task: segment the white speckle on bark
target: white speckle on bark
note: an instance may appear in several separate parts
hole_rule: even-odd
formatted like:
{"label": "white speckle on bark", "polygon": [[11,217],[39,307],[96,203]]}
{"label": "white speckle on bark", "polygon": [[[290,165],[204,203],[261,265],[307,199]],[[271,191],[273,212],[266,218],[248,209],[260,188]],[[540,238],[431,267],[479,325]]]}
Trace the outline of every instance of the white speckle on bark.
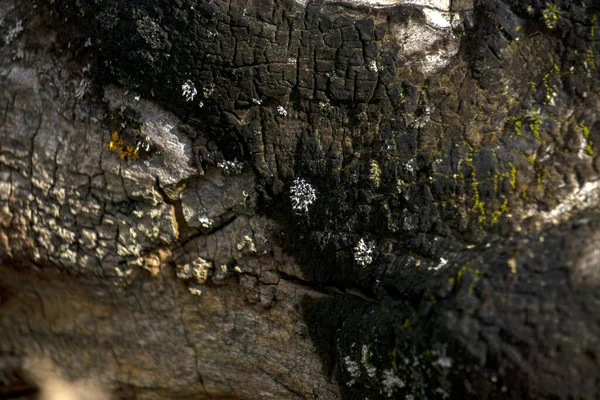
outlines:
{"label": "white speckle on bark", "polygon": [[187,102],[192,101],[197,94],[197,90],[194,85],[192,81],[188,80],[181,86],[182,91],[182,95],[185,99]]}

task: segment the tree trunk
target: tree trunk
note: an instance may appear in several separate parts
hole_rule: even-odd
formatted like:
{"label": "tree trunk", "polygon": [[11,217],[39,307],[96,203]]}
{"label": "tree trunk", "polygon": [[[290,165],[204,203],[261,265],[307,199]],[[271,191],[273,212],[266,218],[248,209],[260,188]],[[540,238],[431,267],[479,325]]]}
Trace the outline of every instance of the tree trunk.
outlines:
{"label": "tree trunk", "polygon": [[188,0],[57,0],[46,3],[0,0],[0,324],[0,398],[59,397],[56,387],[100,398],[147,399],[253,399],[598,398],[600,394],[600,202],[600,75],[600,7],[592,1],[431,0],[256,1]]}

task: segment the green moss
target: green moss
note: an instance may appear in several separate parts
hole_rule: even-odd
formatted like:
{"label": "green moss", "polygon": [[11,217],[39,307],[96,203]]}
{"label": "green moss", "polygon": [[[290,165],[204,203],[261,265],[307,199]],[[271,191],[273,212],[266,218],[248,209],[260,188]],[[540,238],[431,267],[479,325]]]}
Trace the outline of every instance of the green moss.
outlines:
{"label": "green moss", "polygon": [[554,29],[562,13],[559,7],[551,3],[547,3],[542,13],[542,18],[546,26],[550,29]]}
{"label": "green moss", "polygon": [[548,112],[548,115],[555,121],[562,123],[566,123],[567,121],[567,119],[559,117],[559,116],[551,112]]}
{"label": "green moss", "polygon": [[479,183],[475,178],[473,182],[474,198],[474,209],[478,211],[480,215],[478,219],[479,224],[483,224],[485,222],[486,218],[485,204],[480,200],[480,194],[478,188]]}
{"label": "green moss", "polygon": [[515,122],[515,132],[517,135],[518,136],[523,137],[522,130],[521,132],[522,120],[521,122],[520,120]]}
{"label": "green moss", "polygon": [[510,171],[503,173],[496,173],[493,178],[494,180],[494,192],[498,194],[498,184],[499,180],[505,178],[509,178],[510,180],[509,182],[512,189],[516,191],[516,176],[517,172],[515,167],[513,163],[509,162],[510,170]]}
{"label": "green moss", "polygon": [[465,272],[469,271],[475,274],[478,278],[476,281],[478,280],[482,273],[479,269],[472,268],[467,264],[465,264],[457,271],[456,280],[458,284],[462,283],[462,279]]}
{"label": "green moss", "polygon": [[542,79],[544,84],[545,90],[545,99],[547,103],[552,103],[554,97],[556,92],[556,86],[550,85],[549,81],[553,74],[560,76],[560,70],[558,65],[554,64],[552,68]]}
{"label": "green moss", "polygon": [[529,125],[535,138],[541,142],[543,141],[541,137],[539,128],[539,124],[533,123]]}
{"label": "green moss", "polygon": [[541,138],[540,127],[543,121],[541,117],[540,110],[535,107],[530,108],[525,116],[532,121],[529,124],[529,128],[530,128],[534,137],[541,142],[544,140]]}
{"label": "green moss", "polygon": [[398,352],[397,347],[397,345],[396,344],[391,352],[388,353],[389,358],[390,357],[394,372],[398,370],[398,366],[396,360]]}
{"label": "green moss", "polygon": [[593,141],[590,140],[590,129],[582,122],[578,124],[582,130],[583,135],[587,142],[588,142],[585,148],[585,151],[591,156],[595,156],[595,152],[593,148]]}
{"label": "green moss", "polygon": [[537,170],[537,183],[538,185],[542,185],[544,176],[552,177],[551,176],[549,170],[543,167],[539,166]]}
{"label": "green moss", "polygon": [[591,49],[590,48],[587,52],[587,56],[585,62],[585,66],[591,70],[596,70],[595,60],[593,50]]}
{"label": "green moss", "polygon": [[413,331],[418,321],[418,318],[414,315],[410,317],[405,319],[402,325],[402,328],[405,330],[409,331]]}
{"label": "green moss", "polygon": [[593,142],[591,141],[590,140],[585,148],[586,152],[591,156],[595,156],[595,152],[593,148]]}
{"label": "green moss", "polygon": [[589,139],[590,133],[589,127],[588,127],[582,122],[578,125],[581,127],[583,134],[586,139]]}
{"label": "green moss", "polygon": [[505,199],[500,209],[492,213],[491,222],[492,225],[495,225],[498,221],[501,216],[509,212],[508,201],[508,199]]}
{"label": "green moss", "polygon": [[515,190],[516,190],[516,174],[517,172],[515,167],[512,162],[511,164],[509,161],[509,166],[511,167],[510,176],[510,184],[512,189]]}

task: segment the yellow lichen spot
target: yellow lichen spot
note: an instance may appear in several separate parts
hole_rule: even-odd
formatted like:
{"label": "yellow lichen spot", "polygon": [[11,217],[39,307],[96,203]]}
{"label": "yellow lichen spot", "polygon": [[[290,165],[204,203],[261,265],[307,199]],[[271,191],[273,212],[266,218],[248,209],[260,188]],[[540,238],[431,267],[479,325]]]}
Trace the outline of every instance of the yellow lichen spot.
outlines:
{"label": "yellow lichen spot", "polygon": [[112,139],[109,144],[109,146],[110,150],[117,151],[122,147],[123,143],[123,142],[119,135],[116,131],[112,131]]}
{"label": "yellow lichen spot", "polygon": [[130,146],[124,146],[123,140],[117,132],[113,130],[112,135],[112,139],[109,144],[109,148],[113,151],[118,152],[121,159],[129,158],[129,159],[134,161],[138,159],[138,149]]}
{"label": "yellow lichen spot", "polygon": [[138,150],[130,146],[125,146],[127,147],[121,147],[120,150],[120,158],[123,159],[128,158],[134,161],[138,159]]}

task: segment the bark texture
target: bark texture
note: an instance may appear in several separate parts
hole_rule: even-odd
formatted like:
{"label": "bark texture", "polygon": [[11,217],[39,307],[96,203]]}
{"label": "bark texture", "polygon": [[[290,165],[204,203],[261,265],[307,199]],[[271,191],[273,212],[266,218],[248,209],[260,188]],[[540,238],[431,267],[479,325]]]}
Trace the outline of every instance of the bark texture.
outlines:
{"label": "bark texture", "polygon": [[389,3],[342,1],[55,0],[47,3],[4,0],[0,3],[0,350],[0,395],[12,398],[33,396],[37,360],[48,358],[67,381],[92,378],[120,399],[257,398],[357,399],[494,398],[597,398],[600,394],[600,159],[597,155],[600,138],[600,7],[594,1],[400,1]]}

